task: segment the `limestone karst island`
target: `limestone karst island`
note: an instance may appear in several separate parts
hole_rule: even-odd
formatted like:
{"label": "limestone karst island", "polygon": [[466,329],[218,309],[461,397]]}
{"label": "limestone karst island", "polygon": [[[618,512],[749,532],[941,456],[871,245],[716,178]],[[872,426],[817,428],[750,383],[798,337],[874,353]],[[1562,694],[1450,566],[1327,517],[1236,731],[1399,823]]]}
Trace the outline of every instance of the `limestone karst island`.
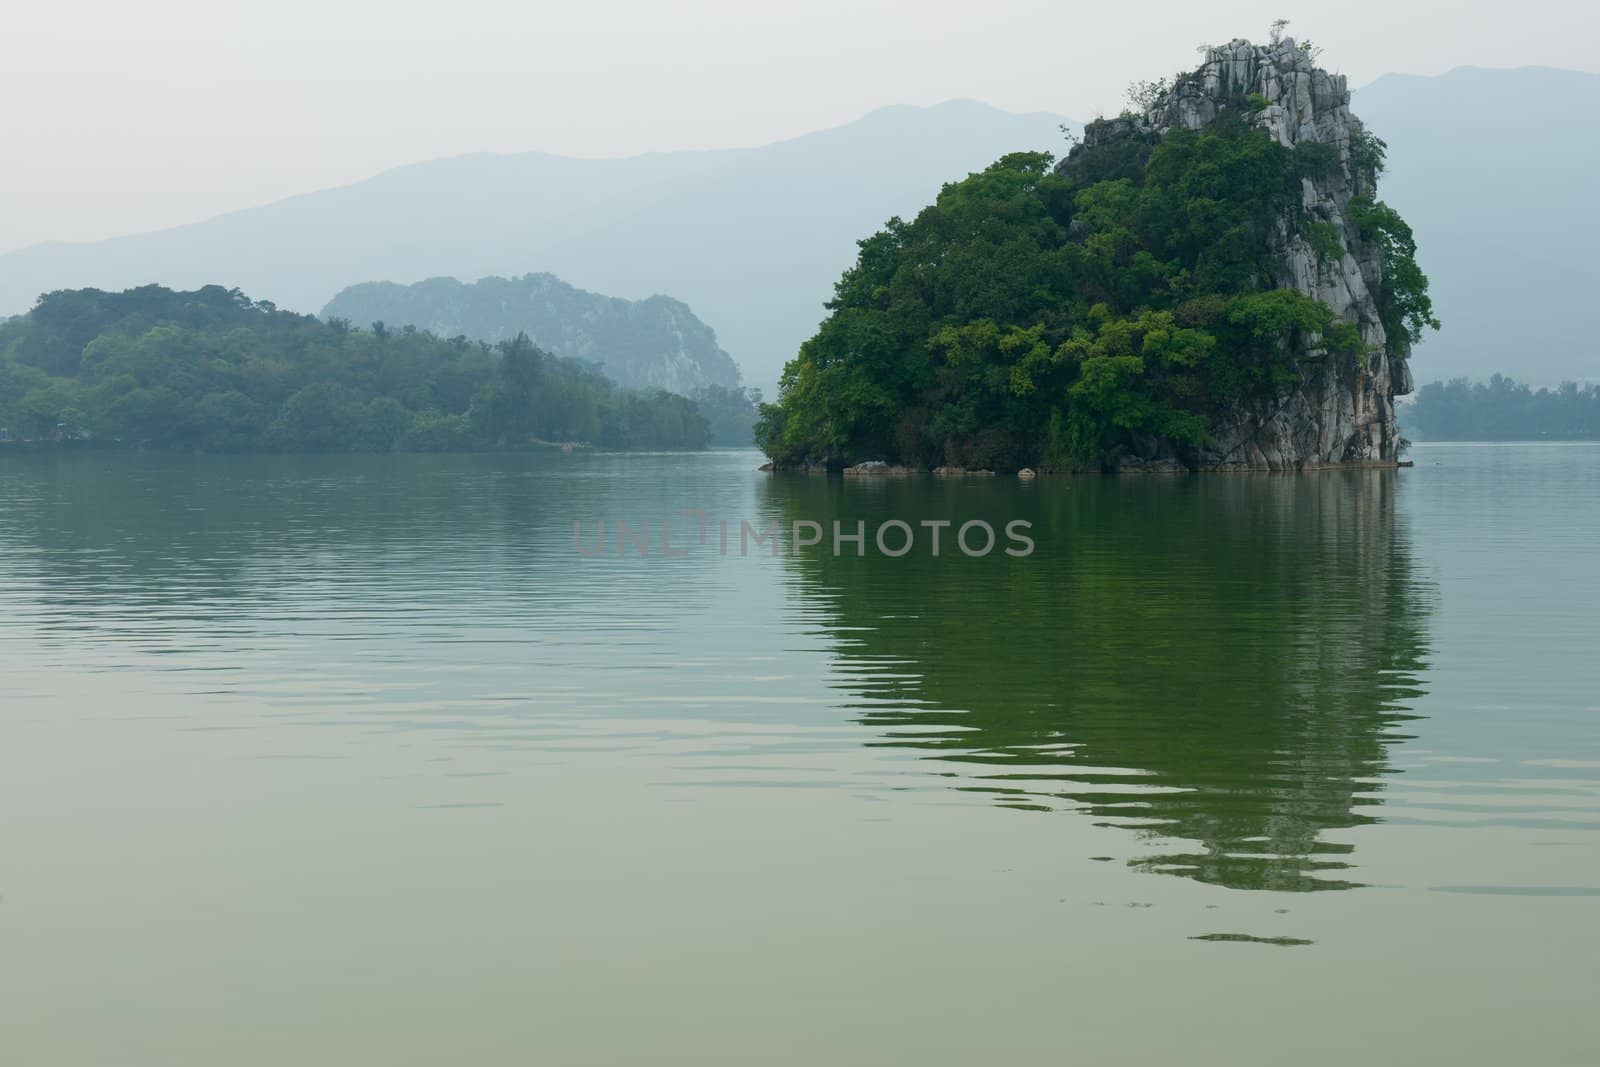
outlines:
{"label": "limestone karst island", "polygon": [[756,438],[777,469],[1067,471],[1289,470],[1342,465],[1395,465],[1403,449],[1394,400],[1412,389],[1406,358],[1426,330],[1437,325],[1409,226],[1377,197],[1386,144],[1352,114],[1346,79],[1318,67],[1315,48],[1284,37],[1264,46],[1241,40],[1208,49],[1199,69],[1132,88],[1133,110],[1092,122],[1059,163],[1042,153],[1016,153],[953,185],[910,222],[896,218],[860,245],[860,257],[838,282],[828,318],[784,371],[777,403],[762,407]]}

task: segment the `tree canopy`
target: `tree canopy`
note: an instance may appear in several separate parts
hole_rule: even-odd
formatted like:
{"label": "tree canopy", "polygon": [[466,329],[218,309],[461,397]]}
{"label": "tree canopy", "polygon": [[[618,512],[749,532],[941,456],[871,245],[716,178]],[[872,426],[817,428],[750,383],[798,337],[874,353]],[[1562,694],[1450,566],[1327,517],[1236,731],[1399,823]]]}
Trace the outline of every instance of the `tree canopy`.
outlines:
{"label": "tree canopy", "polygon": [[47,293],[30,313],[0,323],[0,423],[14,440],[86,438],[144,448],[219,451],[320,451],[467,450],[524,447],[535,441],[579,442],[614,449],[701,448],[710,436],[707,422],[692,400],[661,391],[623,391],[592,366],[543,353],[523,335],[495,346],[375,323],[368,329],[291,313],[216,285],[185,293],[148,285],[118,294],[91,289]]}

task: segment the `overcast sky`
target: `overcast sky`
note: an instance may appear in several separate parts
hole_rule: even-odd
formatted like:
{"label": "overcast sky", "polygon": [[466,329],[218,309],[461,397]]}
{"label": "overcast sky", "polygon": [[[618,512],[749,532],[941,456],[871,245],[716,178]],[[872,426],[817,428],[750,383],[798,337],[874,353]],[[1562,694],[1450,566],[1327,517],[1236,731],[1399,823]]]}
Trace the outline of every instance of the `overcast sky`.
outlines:
{"label": "overcast sky", "polygon": [[1133,0],[813,0],[778,4],[751,0],[538,0],[521,4],[467,0],[0,0],[0,252],[49,239],[83,240],[157,228],[360,178],[397,164],[473,151],[541,151],[594,156],[762,143],[842,123],[878,106],[971,97],[1017,111],[1052,111],[1080,118],[1119,109],[1125,84],[1193,64],[1196,44],[1246,35],[1263,39],[1273,17],[1291,18],[1290,34],[1325,45],[1324,63],[1360,84],[1386,72],[1440,73],[1460,65],[1596,68],[1600,20],[1594,0],[1349,1],[1314,5],[1195,0],[1180,4]]}

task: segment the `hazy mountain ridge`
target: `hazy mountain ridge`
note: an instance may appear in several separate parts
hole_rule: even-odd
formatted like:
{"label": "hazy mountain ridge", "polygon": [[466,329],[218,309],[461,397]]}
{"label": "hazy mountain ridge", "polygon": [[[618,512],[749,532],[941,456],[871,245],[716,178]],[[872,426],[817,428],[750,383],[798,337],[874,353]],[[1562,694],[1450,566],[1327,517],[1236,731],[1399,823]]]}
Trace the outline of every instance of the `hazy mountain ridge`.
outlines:
{"label": "hazy mountain ridge", "polygon": [[945,184],[1017,149],[1065,149],[1058,115],[1015,115],[970,100],[928,107],[890,106],[843,126],[755,148],[584,160],[536,153],[455,157],[398,168],[353,185],[311,193],[184,227],[83,245],[46,244],[0,257],[0,311],[25,311],[42,291],[91,285],[115,290],[152,281],[185,288],[214,283],[239,288],[294,310],[314,312],[348,285],[377,278],[406,284],[432,277],[519,276],[536,266],[584,289],[635,299],[668,292],[696,310],[754,383],[767,385],[821,318],[835,278],[855,257],[855,243],[893,214],[914,212]]}
{"label": "hazy mountain ridge", "polygon": [[681,301],[658,294],[636,302],[578,289],[545,272],[513,278],[490,276],[468,285],[453,278],[433,278],[408,286],[387,282],[364,282],[344,289],[322,310],[323,317],[342,318],[361,326],[380,321],[389,326],[409,325],[445,337],[463,336],[497,344],[524,332],[540,347],[555,354],[596,363],[614,380],[627,387],[660,387],[685,395],[711,385],[737,389],[740,383],[739,366],[718,346],[715,332]]}
{"label": "hazy mountain ridge", "polygon": [[[113,290],[154,281],[186,289],[212,283],[233,286],[299,311],[316,311],[344,287],[372,278],[407,283],[435,277],[519,276],[537,266],[585,289],[636,299],[667,292],[695,309],[754,384],[767,386],[820,321],[834,281],[855,256],[855,243],[895,214],[910,215],[951,182],[1014,150],[1066,150],[1058,115],[1013,115],[970,100],[933,106],[884,108],[844,126],[755,148],[585,160],[534,153],[453,157],[394,169],[353,185],[315,192],[174,229],[88,244],[46,244],[0,256],[0,314],[24,311],[45,290],[95,285]],[[1591,250],[1600,239],[1600,218],[1590,193],[1600,149],[1582,130],[1600,111],[1600,75],[1540,68],[1462,68],[1440,76],[1387,75],[1356,91],[1353,107],[1389,146],[1383,197],[1412,222],[1445,329],[1419,347],[1412,362],[1417,381],[1507,371],[1536,384],[1600,377],[1596,348],[1575,314],[1600,279]]]}

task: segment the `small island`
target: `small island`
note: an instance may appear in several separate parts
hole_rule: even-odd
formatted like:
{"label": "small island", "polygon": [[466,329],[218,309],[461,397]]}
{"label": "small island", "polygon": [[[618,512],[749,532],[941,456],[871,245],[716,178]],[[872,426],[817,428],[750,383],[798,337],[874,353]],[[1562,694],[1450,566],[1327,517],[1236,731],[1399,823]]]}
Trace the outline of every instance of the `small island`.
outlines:
{"label": "small island", "polygon": [[1130,88],[1131,109],[1093,122],[1060,162],[1042,153],[1017,153],[950,185],[910,223],[897,218],[860,244],[859,258],[837,283],[827,319],[784,370],[777,401],[761,408],[756,439],[776,470],[1112,471],[1291,470],[1340,465],[1393,466],[1403,450],[1394,399],[1412,390],[1406,359],[1426,329],[1438,327],[1408,224],[1376,197],[1386,146],[1350,114],[1347,81],[1316,66],[1316,49],[1284,37],[1262,46],[1241,40],[1209,49],[1199,69]]}

